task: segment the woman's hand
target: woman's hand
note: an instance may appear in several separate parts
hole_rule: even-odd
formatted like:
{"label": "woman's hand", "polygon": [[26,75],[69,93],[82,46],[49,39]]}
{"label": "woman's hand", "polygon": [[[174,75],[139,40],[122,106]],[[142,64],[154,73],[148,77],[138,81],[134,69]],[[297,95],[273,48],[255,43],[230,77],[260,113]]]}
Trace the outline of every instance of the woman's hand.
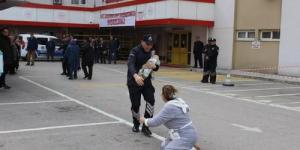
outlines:
{"label": "woman's hand", "polygon": [[139,124],[144,124],[145,122],[145,118],[144,117],[140,117],[139,122],[141,123]]}

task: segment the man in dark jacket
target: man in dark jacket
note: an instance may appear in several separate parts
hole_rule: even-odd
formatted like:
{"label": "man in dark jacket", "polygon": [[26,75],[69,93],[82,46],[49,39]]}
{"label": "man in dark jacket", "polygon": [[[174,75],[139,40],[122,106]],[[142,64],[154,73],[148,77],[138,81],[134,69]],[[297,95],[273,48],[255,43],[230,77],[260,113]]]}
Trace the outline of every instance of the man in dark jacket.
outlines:
{"label": "man in dark jacket", "polygon": [[85,40],[85,41],[81,50],[82,58],[82,69],[85,75],[84,79],[86,79],[86,78],[91,81],[93,72],[94,56],[94,48],[92,44],[93,43],[88,40]]}
{"label": "man in dark jacket", "polygon": [[196,40],[194,43],[194,47],[193,51],[194,55],[194,62],[195,60],[194,68],[197,68],[198,67],[197,63],[199,62],[200,69],[201,68],[203,68],[203,64],[202,55],[204,47],[204,45],[202,41],[200,41],[200,37],[198,36],[197,35]]}
{"label": "man in dark jacket", "polygon": [[66,52],[65,56],[66,55],[68,61],[69,77],[70,81],[71,80],[79,78],[77,76],[77,72],[79,68],[80,64],[80,49],[76,42],[76,40],[72,39],[67,48]]}
{"label": "man in dark jacket", "polygon": [[63,52],[62,64],[62,68],[63,72],[62,71],[61,75],[66,75],[68,76],[69,74],[68,69],[69,71],[68,66],[68,61],[65,53],[66,53],[67,48],[71,39],[71,36],[65,35],[67,36],[63,37],[63,44],[61,48],[61,49]]}
{"label": "man in dark jacket", "polygon": [[116,62],[117,60],[117,54],[120,47],[120,44],[118,39],[113,37],[112,35],[111,38],[111,39],[109,47],[109,63],[110,65],[113,60],[114,64],[118,63]]}
{"label": "man in dark jacket", "polygon": [[7,85],[6,84],[5,77],[10,67],[13,63],[13,53],[10,40],[9,37],[9,32],[8,28],[5,28],[5,27],[0,30],[1,31],[0,36],[0,50],[3,54],[3,72],[0,77],[0,88],[9,89],[11,88]]}
{"label": "man in dark jacket", "polygon": [[208,80],[210,80],[210,83],[215,84],[216,84],[216,80],[217,76],[216,71],[217,63],[217,59],[219,52],[219,48],[216,44],[216,39],[209,39],[209,45],[208,43],[205,47],[204,56],[204,64],[203,78],[201,82],[204,83],[208,83]]}
{"label": "man in dark jacket", "polygon": [[100,56],[100,60],[101,64],[106,64],[107,49],[106,42],[105,44],[103,38],[100,38],[99,44]]}
{"label": "man in dark jacket", "polygon": [[29,39],[28,38],[27,53],[28,51],[27,56],[27,65],[30,65],[30,62],[32,67],[34,64],[35,59],[36,55],[36,52],[38,48],[38,42],[36,38],[34,36],[32,32],[31,35]]}
{"label": "man in dark jacket", "polygon": [[[139,132],[139,128],[140,124],[138,120],[139,120],[139,112],[141,101],[141,96],[142,94],[146,102],[146,108],[144,116],[146,118],[151,118],[153,117],[154,109],[155,98],[154,96],[155,90],[152,84],[151,77],[152,79],[151,75],[144,79],[144,78],[138,75],[139,70],[145,65],[148,69],[152,69],[153,71],[157,71],[160,67],[154,64],[146,64],[147,61],[151,58],[153,49],[153,43],[154,45],[153,39],[151,35],[145,35],[143,41],[142,39],[141,44],[131,50],[129,55],[128,62],[127,84],[129,92],[131,103],[131,108],[133,120],[134,125],[132,129],[133,132]],[[151,136],[152,133],[147,126],[143,125],[142,130],[143,134],[147,136]]]}
{"label": "man in dark jacket", "polygon": [[47,50],[47,60],[50,61],[50,58],[52,62],[54,60],[55,46],[56,46],[54,40],[52,39],[50,39],[47,44],[46,46]]}

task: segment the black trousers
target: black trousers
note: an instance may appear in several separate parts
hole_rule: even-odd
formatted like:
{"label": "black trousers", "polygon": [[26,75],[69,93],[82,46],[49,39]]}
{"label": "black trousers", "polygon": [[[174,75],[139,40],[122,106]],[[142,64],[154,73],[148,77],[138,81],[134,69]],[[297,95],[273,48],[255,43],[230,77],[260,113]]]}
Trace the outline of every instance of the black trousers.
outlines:
{"label": "black trousers", "polygon": [[93,64],[86,64],[82,63],[82,69],[85,75],[85,77],[88,77],[88,79],[92,79],[93,71]]}
{"label": "black trousers", "polygon": [[217,76],[216,72],[217,62],[214,61],[206,60],[204,63],[203,77],[202,82],[207,83],[209,81],[214,84],[216,83],[216,78]]}
{"label": "black trousers", "polygon": [[144,116],[146,118],[152,118],[154,113],[154,108],[155,100],[154,96],[155,90],[150,80],[149,83],[145,84],[144,86],[128,85],[129,94],[131,102],[131,109],[133,120],[133,122],[135,126],[139,126],[140,125],[139,120],[140,114],[141,96],[142,94],[146,103],[146,104]]}
{"label": "black trousers", "polygon": [[54,59],[54,50],[48,50],[47,53],[47,58],[48,62],[49,60],[53,61]]}
{"label": "black trousers", "polygon": [[101,64],[106,64],[106,58],[107,60],[106,55],[106,53],[101,53],[100,56],[100,60]]}
{"label": "black trousers", "polygon": [[6,84],[6,80],[4,79],[6,79],[6,75],[8,72],[8,68],[11,68],[7,65],[4,65],[3,71],[5,71],[1,74],[0,79],[0,85],[5,85]]}
{"label": "black trousers", "polygon": [[68,70],[68,74],[70,79],[77,79],[77,69],[73,67],[71,66],[73,65],[69,65]]}
{"label": "black trousers", "polygon": [[203,69],[203,63],[202,54],[198,56],[196,55],[194,55],[194,63],[195,61],[194,67],[197,68],[198,66],[198,62],[201,69],[202,67]]}
{"label": "black trousers", "polygon": [[95,61],[93,62],[97,63],[101,62],[99,61],[100,59],[100,52],[98,50],[95,54]]}
{"label": "black trousers", "polygon": [[68,63],[67,58],[63,58],[62,61],[62,67],[63,73],[68,74]]}
{"label": "black trousers", "polygon": [[112,60],[113,61],[115,65],[117,62],[117,52],[111,52],[109,55],[108,63],[111,64]]}

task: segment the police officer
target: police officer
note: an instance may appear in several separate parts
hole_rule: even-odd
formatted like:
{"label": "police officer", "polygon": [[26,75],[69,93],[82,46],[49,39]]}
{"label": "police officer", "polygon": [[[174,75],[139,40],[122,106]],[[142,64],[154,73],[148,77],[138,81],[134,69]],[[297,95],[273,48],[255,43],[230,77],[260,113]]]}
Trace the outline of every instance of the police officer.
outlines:
{"label": "police officer", "polygon": [[[146,106],[144,116],[146,118],[151,118],[153,117],[154,107],[155,100],[154,95],[155,90],[152,84],[151,79],[151,75],[147,78],[143,79],[142,77],[138,75],[139,70],[141,69],[144,64],[148,69],[153,69],[153,71],[157,71],[159,68],[159,66],[152,64],[145,64],[151,57],[151,53],[153,50],[153,37],[150,35],[145,35],[142,41],[141,40],[141,44],[131,50],[129,56],[128,61],[128,65],[127,84],[129,92],[131,103],[131,108],[133,119],[133,123],[134,125],[132,129],[133,132],[139,132],[139,125],[140,127],[139,118],[140,116],[139,111],[141,100],[141,96],[142,94],[146,102]],[[151,136],[153,134],[152,133],[147,126],[143,125],[142,130],[143,134],[147,136]]]}
{"label": "police officer", "polygon": [[211,38],[210,37],[208,41],[209,43],[205,46],[204,55],[204,65],[203,78],[201,82],[204,83],[208,83],[209,79],[210,81],[210,83],[215,84],[216,82],[216,75],[217,59],[219,52],[219,48],[216,44],[216,39]]}

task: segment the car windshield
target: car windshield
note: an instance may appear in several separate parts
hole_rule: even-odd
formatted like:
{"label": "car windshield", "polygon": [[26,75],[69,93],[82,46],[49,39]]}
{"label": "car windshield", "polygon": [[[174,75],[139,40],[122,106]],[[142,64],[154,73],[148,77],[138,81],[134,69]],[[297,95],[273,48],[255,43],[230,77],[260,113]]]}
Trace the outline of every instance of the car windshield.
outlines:
{"label": "car windshield", "polygon": [[48,39],[46,38],[37,38],[38,44],[42,45],[46,45],[48,41]]}

